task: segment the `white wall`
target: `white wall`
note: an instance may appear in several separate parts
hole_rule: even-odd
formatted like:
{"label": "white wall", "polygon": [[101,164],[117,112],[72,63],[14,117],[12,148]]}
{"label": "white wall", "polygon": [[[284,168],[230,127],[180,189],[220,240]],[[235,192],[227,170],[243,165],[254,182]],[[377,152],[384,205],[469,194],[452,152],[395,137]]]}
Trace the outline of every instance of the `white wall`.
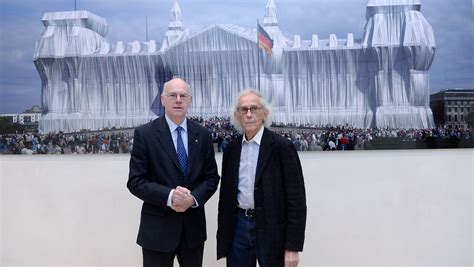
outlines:
{"label": "white wall", "polygon": [[[430,265],[473,266],[473,168],[474,150],[470,149],[452,150],[424,150],[333,152],[306,152],[300,154],[304,170],[307,196],[308,214],[305,248],[301,256],[301,266],[368,265]],[[141,266],[141,250],[135,243],[141,203],[128,192],[126,185],[129,155],[69,155],[65,156],[0,156],[1,194],[1,253],[0,266],[26,265],[47,266],[58,265]],[[224,261],[215,261],[216,208],[218,199],[216,194],[207,205],[208,237],[205,249],[205,266],[225,266]],[[219,166],[222,155],[218,154],[217,158]]]}

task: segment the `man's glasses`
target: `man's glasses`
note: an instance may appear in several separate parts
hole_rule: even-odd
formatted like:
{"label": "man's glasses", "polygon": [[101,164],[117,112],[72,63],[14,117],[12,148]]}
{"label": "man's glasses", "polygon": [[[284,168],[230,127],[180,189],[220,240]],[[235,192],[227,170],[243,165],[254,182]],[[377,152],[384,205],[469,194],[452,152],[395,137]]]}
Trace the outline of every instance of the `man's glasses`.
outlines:
{"label": "man's glasses", "polygon": [[185,101],[186,100],[190,97],[190,95],[186,93],[187,94],[181,94],[171,93],[169,94],[165,94],[165,95],[169,100],[173,101],[173,102],[177,100],[178,96],[179,96],[181,100]]}
{"label": "man's glasses", "polygon": [[262,108],[260,107],[254,106],[250,106],[252,107],[238,107],[237,110],[240,114],[247,114],[249,110],[252,114],[255,114],[259,112]]}

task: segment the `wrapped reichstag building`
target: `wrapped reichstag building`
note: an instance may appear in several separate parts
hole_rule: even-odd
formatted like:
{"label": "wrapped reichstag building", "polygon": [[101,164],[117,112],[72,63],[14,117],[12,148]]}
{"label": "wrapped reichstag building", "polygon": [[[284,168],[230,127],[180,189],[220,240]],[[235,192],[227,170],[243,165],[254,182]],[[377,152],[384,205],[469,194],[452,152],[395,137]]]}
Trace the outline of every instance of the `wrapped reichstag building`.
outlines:
{"label": "wrapped reichstag building", "polygon": [[435,54],[435,42],[432,29],[421,12],[421,0],[367,0],[365,31],[357,38],[350,32],[342,40],[332,33],[327,40],[314,34],[311,40],[303,40],[297,35],[289,38],[280,31],[274,0],[268,0],[262,25],[274,41],[273,54],[270,58],[257,47],[257,30],[243,28],[236,25],[211,25],[197,31],[190,31],[183,25],[180,6],[176,2],[172,10],[168,29],[162,41],[108,43],[106,37],[109,28],[105,19],[86,11],[58,12],[46,13],[42,19],[45,29],[37,43],[34,54],[34,62],[42,81],[42,103],[44,114],[40,123],[40,131],[47,132],[89,130],[112,128],[134,127],[155,118],[162,110],[159,96],[165,82],[174,77],[181,77],[191,85],[193,100],[189,115],[204,117],[228,116],[228,109],[237,93],[247,87],[256,88],[260,83],[260,91],[269,99],[273,109],[273,121],[285,123],[308,123],[318,125],[350,125],[354,127],[427,128],[434,126],[432,112],[429,106],[429,70]]}

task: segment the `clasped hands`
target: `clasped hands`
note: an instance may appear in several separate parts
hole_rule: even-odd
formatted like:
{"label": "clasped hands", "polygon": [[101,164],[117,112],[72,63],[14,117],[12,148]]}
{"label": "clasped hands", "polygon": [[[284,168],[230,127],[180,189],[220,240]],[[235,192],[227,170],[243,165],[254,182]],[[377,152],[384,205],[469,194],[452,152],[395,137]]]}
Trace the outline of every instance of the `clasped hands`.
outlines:
{"label": "clasped hands", "polygon": [[193,196],[191,195],[191,191],[184,187],[178,186],[177,186],[173,193],[172,198],[172,204],[171,208],[177,212],[185,212],[187,209],[195,204],[195,200]]}

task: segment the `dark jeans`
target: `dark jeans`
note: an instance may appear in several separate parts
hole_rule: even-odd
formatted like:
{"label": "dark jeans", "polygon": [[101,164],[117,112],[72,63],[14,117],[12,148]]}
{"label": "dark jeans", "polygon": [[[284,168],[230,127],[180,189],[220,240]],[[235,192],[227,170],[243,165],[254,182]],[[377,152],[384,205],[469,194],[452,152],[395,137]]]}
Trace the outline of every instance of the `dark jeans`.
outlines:
{"label": "dark jeans", "polygon": [[[276,267],[274,264],[271,266],[267,263],[263,261],[262,256],[264,251],[258,246],[258,242],[256,236],[256,226],[255,219],[248,217],[243,213],[239,212],[237,218],[235,234],[231,249],[227,257],[227,267],[255,267],[258,259],[259,267]],[[283,266],[283,261],[280,265]]]}

